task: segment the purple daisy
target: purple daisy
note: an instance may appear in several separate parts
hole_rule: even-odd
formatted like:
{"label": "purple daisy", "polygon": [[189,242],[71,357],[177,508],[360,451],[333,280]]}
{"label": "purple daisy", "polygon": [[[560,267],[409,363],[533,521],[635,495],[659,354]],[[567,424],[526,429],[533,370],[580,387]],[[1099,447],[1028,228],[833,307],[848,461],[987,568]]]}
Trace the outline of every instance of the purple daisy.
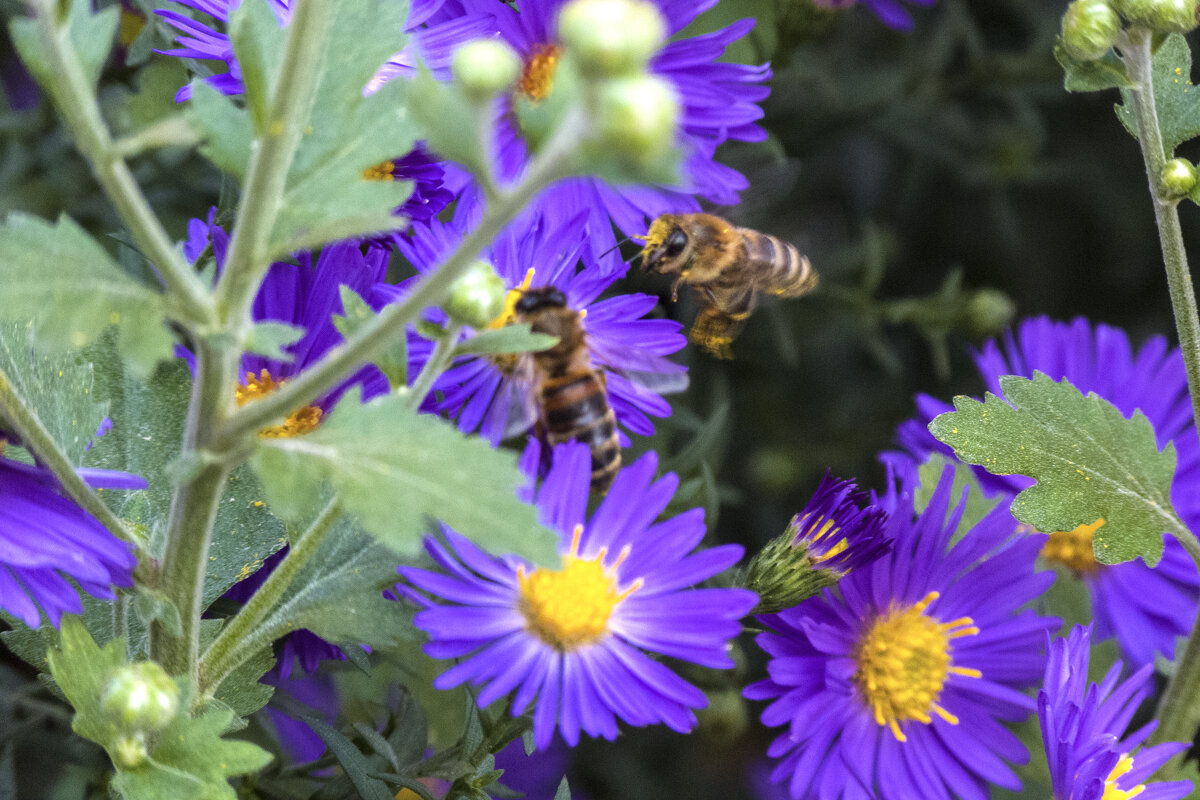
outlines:
{"label": "purple daisy", "polygon": [[741,631],[740,619],[758,600],[752,591],[728,588],[691,588],[735,563],[743,553],[739,545],[727,545],[694,552],[706,533],[701,508],[655,523],[679,485],[674,473],[653,480],[658,458],[651,452],[621,471],[591,519],[585,519],[590,481],[590,455],[587,447],[572,442],[559,447],[551,469],[535,498],[544,523],[561,534],[562,569],[539,568],[515,556],[490,556],[451,530],[445,530],[448,546],[427,539],[427,549],[444,574],[404,566],[398,571],[414,589],[402,585],[398,590],[426,605],[413,621],[431,637],[424,650],[433,658],[462,659],[436,679],[433,686],[444,690],[467,682],[479,688],[478,703],[483,708],[514,691],[512,714],[532,709],[535,742],[540,750],[549,747],[557,730],[571,747],[578,743],[581,733],[612,740],[618,735],[617,718],[635,727],[660,723],[684,733],[697,724],[692,710],[706,706],[706,696],[651,655],[675,658],[718,669],[733,667],[726,644]]}
{"label": "purple daisy", "polygon": [[856,798],[872,797],[983,800],[993,785],[1017,791],[1021,783],[1005,762],[1023,763],[1029,756],[1023,744],[1002,723],[1023,720],[1035,707],[1023,690],[1038,683],[1044,666],[1043,642],[1060,621],[1019,608],[1041,594],[1053,579],[1053,573],[1032,570],[1042,537],[1014,537],[1017,523],[1002,505],[955,540],[963,504],[951,510],[952,469],[946,469],[926,509],[914,518],[912,496],[893,487],[881,504],[890,514],[887,530],[894,540],[894,551],[844,577],[835,588],[783,612],[758,618],[771,629],[756,640],[769,657],[768,678],[746,688],[747,698],[772,701],[761,716],[765,726],[788,726],[767,752],[779,760],[771,779],[788,782],[791,797]]}
{"label": "purple daisy", "polygon": [[[752,66],[718,61],[728,45],[749,33],[756,21],[747,18],[712,33],[672,40],[649,62],[648,71],[672,84],[681,102],[679,142],[683,152],[682,186],[610,185],[594,178],[568,178],[543,193],[531,207],[564,220],[586,211],[596,254],[614,245],[609,219],[626,235],[644,234],[650,220],[663,213],[683,213],[701,210],[695,194],[717,205],[734,205],[749,182],[738,172],[713,160],[717,146],[729,140],[760,142],[767,134],[756,122],[764,115],[758,104],[768,95],[769,65]],[[524,60],[524,69],[515,91],[536,102],[551,91],[560,48],[556,33],[557,14],[567,0],[532,0],[522,3],[519,9],[488,1],[486,7],[495,13],[500,35]],[[529,153],[517,129],[510,98],[499,104],[496,120],[496,171],[501,180],[516,180],[529,162]],[[715,5],[716,1],[688,2],[681,0],[651,0],[664,18],[670,36],[676,36],[703,12]],[[477,190],[463,186],[469,207],[477,213],[480,203]]]}
{"label": "purple daisy", "polygon": [[[666,390],[683,388],[686,368],[663,357],[680,350],[686,342],[679,323],[663,319],[643,319],[657,305],[655,296],[635,294],[596,299],[629,269],[615,253],[605,260],[595,260],[586,246],[589,230],[581,218],[553,226],[546,217],[534,216],[530,223],[508,226],[479,257],[491,263],[510,291],[505,313],[493,323],[496,328],[512,320],[512,308],[524,289],[554,287],[562,291],[571,310],[585,314],[582,320],[593,365],[605,372],[608,401],[620,426],[640,435],[650,435],[655,430],[648,417],[668,417],[671,406],[649,386]],[[465,355],[437,379],[433,388],[445,395],[435,408],[457,419],[459,427],[468,433],[477,429],[492,443],[528,429],[532,421],[528,414],[530,389],[516,377],[511,360]],[[436,269],[463,236],[460,226],[434,221],[397,240],[398,249],[422,273]],[[429,342],[414,341],[410,350],[415,372],[429,356]],[[402,297],[402,287],[379,286],[376,294]]]}
{"label": "purple daisy", "polygon": [[[974,359],[988,391],[1001,396],[999,377],[1011,374],[1031,378],[1036,369],[1056,380],[1067,379],[1083,393],[1094,392],[1128,416],[1139,409],[1154,426],[1159,448],[1173,441],[1178,459],[1171,494],[1175,509],[1193,531],[1200,525],[1200,445],[1193,422],[1183,359],[1178,349],[1168,349],[1165,337],[1154,336],[1135,352],[1125,331],[1079,318],[1067,324],[1039,317],[1024,320],[1000,342],[988,341]],[[1156,651],[1171,658],[1176,637],[1187,635],[1196,616],[1200,582],[1194,563],[1174,537],[1164,534],[1163,559],[1152,569],[1140,559],[1116,565],[1101,565],[1093,559],[1091,540],[1097,525],[1085,525],[1070,532],[1052,532],[1044,554],[1052,562],[1063,565],[1085,581],[1091,594],[1095,631],[1098,638],[1117,637],[1123,655],[1136,667],[1153,662]],[[920,461],[935,452],[953,458],[953,451],[933,438],[926,426],[935,415],[953,410],[952,406],[922,394],[917,398],[918,418],[901,424],[897,441]],[[985,491],[1013,496],[1034,482],[1022,476],[995,476],[975,467]]]}
{"label": "purple daisy", "polygon": [[1087,682],[1091,627],[1076,626],[1067,637],[1051,641],[1044,684],[1037,697],[1038,714],[1049,764],[1054,800],[1096,800],[1137,797],[1141,800],[1176,800],[1191,793],[1191,781],[1166,782],[1143,785],[1155,771],[1174,755],[1188,748],[1188,743],[1167,742],[1135,751],[1154,731],[1157,721],[1124,736],[1138,706],[1153,692],[1153,666],[1145,665],[1125,682],[1118,683],[1122,668],[1121,661],[1114,664],[1099,684]]}
{"label": "purple daisy", "polygon": [[[43,613],[53,627],[58,627],[63,613],[81,614],[84,610],[76,587],[102,600],[115,600],[113,588],[133,585],[131,573],[138,560],[131,546],[114,537],[100,522],[62,494],[56,477],[46,468],[24,464],[0,455],[0,608],[33,629],[40,625]],[[82,468],[79,473],[91,487],[102,489],[145,489],[146,480],[126,473]],[[6,441],[17,443],[16,437],[0,428],[0,454]]]}

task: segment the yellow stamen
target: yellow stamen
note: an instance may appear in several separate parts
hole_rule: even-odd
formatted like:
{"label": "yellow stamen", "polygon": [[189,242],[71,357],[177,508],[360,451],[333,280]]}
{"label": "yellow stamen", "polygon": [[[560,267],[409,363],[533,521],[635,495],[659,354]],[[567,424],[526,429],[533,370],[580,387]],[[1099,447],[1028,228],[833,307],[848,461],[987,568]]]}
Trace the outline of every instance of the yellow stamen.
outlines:
{"label": "yellow stamen", "polygon": [[1094,557],[1093,542],[1095,532],[1106,523],[1102,517],[1090,524],[1081,525],[1071,531],[1051,533],[1040,553],[1045,559],[1062,564],[1079,575],[1095,575],[1099,570],[1100,566]]}
{"label": "yellow stamen", "polygon": [[521,77],[517,84],[517,91],[535,102],[543,100],[551,91],[554,77],[561,54],[561,48],[553,44],[544,44],[533,49],[526,60]]}
{"label": "yellow stamen", "polygon": [[1106,779],[1104,792],[1100,800],[1129,800],[1143,793],[1146,787],[1140,784],[1128,790],[1122,790],[1116,786],[1116,781],[1131,770],[1133,765],[1133,758],[1127,754],[1121,757]]}
{"label": "yellow stamen", "polygon": [[520,285],[508,291],[505,300],[503,311],[487,326],[492,329],[502,328],[515,322],[515,305],[523,295],[530,287],[536,270],[530,267]]}
{"label": "yellow stamen", "polygon": [[[258,436],[265,438],[287,438],[307,433],[316,428],[321,420],[323,412],[321,408],[309,405],[301,408],[291,413],[281,424],[260,430]],[[246,373],[246,382],[235,389],[235,402],[240,406],[277,390],[284,382],[276,382],[271,376],[268,370],[264,368],[257,377],[252,373]]]}
{"label": "yellow stamen", "polygon": [[390,181],[394,180],[394,173],[395,165],[393,161],[389,160],[367,168],[363,172],[363,179],[371,181]]}
{"label": "yellow stamen", "polygon": [[905,742],[907,738],[899,725],[910,719],[929,725],[932,712],[950,724],[957,724],[959,719],[937,703],[949,674],[980,678],[980,670],[952,665],[950,640],[980,633],[968,616],[945,623],[923,613],[939,596],[939,592],[931,592],[913,606],[894,606],[873,621],[854,651],[857,667],[853,678],[879,725],[888,727],[898,741]]}
{"label": "yellow stamen", "polygon": [[593,559],[581,559],[578,554],[583,526],[577,525],[573,533],[570,551],[563,556],[563,567],[559,570],[535,569],[527,575],[523,566],[518,568],[519,608],[526,621],[527,628],[550,646],[562,652],[570,651],[595,642],[607,636],[609,618],[618,604],[643,585],[640,578],[622,590],[617,584],[616,570],[629,554],[628,546],[606,567],[607,548],[601,548]]}

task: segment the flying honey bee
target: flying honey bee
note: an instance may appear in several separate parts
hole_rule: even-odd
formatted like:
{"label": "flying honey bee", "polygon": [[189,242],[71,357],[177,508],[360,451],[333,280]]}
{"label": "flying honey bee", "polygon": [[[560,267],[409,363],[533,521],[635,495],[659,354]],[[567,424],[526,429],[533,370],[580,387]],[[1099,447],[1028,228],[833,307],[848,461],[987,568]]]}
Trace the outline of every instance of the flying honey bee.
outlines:
{"label": "flying honey bee", "polygon": [[684,283],[692,285],[703,307],[690,332],[690,340],[719,358],[731,358],[730,345],[756,306],[758,295],[763,292],[782,297],[799,297],[816,287],[818,277],[807,258],[792,244],[754,230],[735,227],[720,217],[702,213],[660,215],[651,225],[641,252],[643,270],[676,276],[672,286],[672,300],[677,299],[679,286]]}

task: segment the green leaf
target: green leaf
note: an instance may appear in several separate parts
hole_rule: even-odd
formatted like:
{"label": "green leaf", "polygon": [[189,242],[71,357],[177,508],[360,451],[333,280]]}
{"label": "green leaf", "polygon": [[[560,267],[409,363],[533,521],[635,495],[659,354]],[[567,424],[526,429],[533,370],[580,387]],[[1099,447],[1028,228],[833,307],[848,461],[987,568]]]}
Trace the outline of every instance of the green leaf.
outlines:
{"label": "green leaf", "polygon": [[263,624],[267,628],[292,630],[306,628],[322,638],[337,644],[355,645],[364,644],[376,649],[393,649],[401,642],[413,640],[416,635],[411,623],[411,614],[404,605],[383,597],[382,590],[394,586],[399,580],[396,570],[398,559],[371,537],[362,532],[347,518],[342,518],[330,531],[319,552],[305,565],[278,606]]}
{"label": "green leaf", "polygon": [[0,321],[0,367],[29,406],[34,409],[54,440],[74,464],[79,464],[88,445],[106,416],[107,407],[94,394],[92,366],[78,355],[58,354],[46,355],[34,351],[31,325],[27,323]]}
{"label": "green leaf", "polygon": [[1064,71],[1064,89],[1073,92],[1093,92],[1112,88],[1129,87],[1131,83],[1123,64],[1115,54],[1111,53],[1098,60],[1081,61],[1073,57],[1067,50],[1059,36],[1054,45],[1054,56]]}
{"label": "green leaf", "polygon": [[468,354],[485,355],[543,351],[553,346],[558,342],[558,337],[550,335],[532,332],[529,324],[513,324],[496,329],[483,331],[459,343],[454,350],[455,356]]}
{"label": "green leaf", "polygon": [[232,671],[220,684],[214,692],[214,699],[240,717],[247,717],[267,704],[274,692],[274,687],[260,682],[260,678],[276,664],[276,658],[272,649],[268,646],[260,650]]}
{"label": "green leaf", "polygon": [[147,587],[139,587],[138,592],[133,601],[132,607],[143,627],[147,630],[154,621],[160,621],[167,631],[178,637],[183,635],[181,617],[178,609],[172,601],[161,591]]}
{"label": "green leaf", "polygon": [[[119,20],[119,6],[114,5],[93,13],[91,0],[69,0],[69,8],[65,22],[70,43],[79,61],[86,79],[93,88],[97,84],[101,69],[112,47]],[[52,66],[54,62],[44,48],[37,30],[37,24],[33,19],[19,18],[11,23],[10,30],[14,44],[22,60],[41,85],[55,94],[55,88],[61,80]]]}
{"label": "green leaf", "polygon": [[439,82],[422,64],[409,82],[408,95],[411,112],[420,124],[430,149],[447,159],[459,162],[476,174],[485,174],[489,168],[485,161],[486,155],[481,153],[479,131],[481,123],[478,107],[464,95],[456,84]]}
{"label": "green leaf", "polygon": [[1001,502],[1001,497],[988,498],[984,495],[976,475],[969,466],[934,452],[919,468],[920,486],[914,497],[914,512],[919,514],[927,507],[936,489],[946,464],[953,464],[955,472],[951,491],[952,507],[947,510],[947,516],[956,513],[958,499],[962,497],[964,489],[968,490],[966,503],[952,541],[956,541],[979,522]]}
{"label": "green leaf", "polygon": [[0,286],[5,287],[0,297],[0,318],[19,322],[34,321],[34,335],[39,345],[63,349],[84,347],[112,324],[118,325],[120,351],[133,368],[146,375],[157,361],[170,357],[172,338],[164,323],[166,302],[162,294],[129,278],[103,248],[74,222],[63,215],[54,226],[35,216],[14,211],[0,226]]}
{"label": "green leaf", "polygon": [[245,347],[246,351],[262,355],[268,358],[289,362],[293,361],[293,356],[281,349],[296,342],[305,335],[306,329],[302,326],[273,321],[255,323],[251,330],[250,338]]}
{"label": "green leaf", "polygon": [[512,452],[493,449],[479,437],[467,437],[443,419],[411,412],[404,399],[396,395],[380,396],[365,404],[359,403],[357,391],[351,391],[317,429],[300,437],[259,440],[252,462],[275,511],[296,520],[313,514],[324,483],[330,484],[349,513],[358,516],[363,528],[400,554],[415,554],[427,529],[426,517],[441,519],[463,535],[496,553],[518,553],[538,563],[556,563],[557,536],[538,524],[536,509],[517,500],[514,491],[525,483]]}
{"label": "green leaf", "polygon": [[254,138],[253,129],[246,111],[235,104],[231,98],[199,81],[194,81],[188,112],[193,123],[204,139],[199,152],[217,166],[240,179],[244,177]]}
{"label": "green leaf", "polygon": [[[407,2],[335,3],[329,47],[309,124],[289,172],[281,211],[271,236],[271,254],[277,257],[298,250],[310,249],[331,240],[354,237],[403,227],[407,222],[391,213],[411,194],[410,182],[366,180],[363,173],[371,167],[409,152],[418,132],[409,116],[404,95],[407,80],[391,80],[370,95],[362,92],[379,67],[404,46],[403,31]],[[336,45],[352,41],[353,47]]]}
{"label": "green leaf", "polygon": [[[169,467],[179,456],[192,376],[181,359],[161,364],[147,382],[125,371],[107,342],[88,350],[95,369],[97,399],[109,401],[113,432],[99,439],[85,458],[85,465],[129,471],[148,479],[148,490],[106,498],[119,516],[148,533],[152,555],[161,557],[173,488]],[[267,509],[254,472],[245,464],[233,470],[218,509],[203,591],[203,604],[209,604],[236,582],[255,572],[266,558],[286,543],[286,527]]]}
{"label": "green leaf", "polygon": [[108,747],[119,734],[117,726],[100,710],[100,693],[110,674],[126,662],[124,643],[118,640],[111,641],[102,648],[96,644],[78,616],[64,615],[60,626],[58,647],[49,649],[46,655],[50,673],[74,709],[72,729],[81,736]]}
{"label": "green leaf", "polygon": [[313,716],[304,716],[303,719],[330,749],[353,784],[361,800],[392,800],[392,796],[383,782],[370,776],[371,767],[366,758],[351,741],[335,729]]}
{"label": "green leaf", "polygon": [[279,72],[286,35],[266,0],[246,0],[230,15],[229,38],[241,69],[245,88],[244,95],[256,130],[261,134],[267,131],[271,99],[278,81]]}
{"label": "green leaf", "polygon": [[[333,315],[332,323],[343,337],[349,338],[367,322],[375,318],[376,313],[368,303],[351,288],[343,284],[339,286],[343,315]],[[407,386],[407,335],[402,332],[380,350],[373,362],[384,374],[392,388]]]}
{"label": "green leaf", "polygon": [[[1166,154],[1169,159],[1179,144],[1200,135],[1200,96],[1191,80],[1191,55],[1187,40],[1180,34],[1171,34],[1159,47],[1153,56],[1152,71],[1156,109]],[[1123,103],[1116,107],[1118,117],[1129,132],[1136,137],[1137,128],[1129,89],[1122,88]]]}
{"label": "green leaf", "polygon": [[1042,532],[1068,531],[1104,518],[1094,537],[1095,556],[1100,563],[1113,564],[1141,557],[1152,567],[1161,559],[1163,530],[1179,530],[1182,526],[1169,501],[1176,460],[1173,444],[1158,452],[1153,426],[1139,410],[1128,420],[1111,404],[1092,393],[1085,397],[1065,379],[1060,383],[1039,372],[1030,380],[1013,375],[1000,378],[1004,399],[988,393],[983,403],[963,396],[954,398],[956,411],[937,416],[928,426],[932,434],[953,448],[961,460],[984,467],[994,474],[1022,474],[1036,479],[1038,484],[1021,492],[1012,503],[1013,515]]}

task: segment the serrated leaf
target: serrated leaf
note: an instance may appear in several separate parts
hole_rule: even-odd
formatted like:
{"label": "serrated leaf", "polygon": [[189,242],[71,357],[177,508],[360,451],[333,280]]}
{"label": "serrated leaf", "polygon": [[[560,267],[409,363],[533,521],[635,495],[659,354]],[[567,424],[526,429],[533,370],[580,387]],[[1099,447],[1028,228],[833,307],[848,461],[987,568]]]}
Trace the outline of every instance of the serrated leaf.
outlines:
{"label": "serrated leaf", "polygon": [[229,37],[241,71],[245,88],[244,94],[255,129],[261,134],[268,129],[268,111],[279,74],[286,33],[280,26],[267,0],[245,0],[230,15]]}
{"label": "serrated leaf", "polygon": [[[147,382],[125,371],[107,342],[87,351],[94,364],[97,398],[109,401],[114,432],[99,439],[84,459],[87,466],[126,470],[147,478],[149,489],[108,499],[118,516],[147,532],[153,556],[160,557],[173,488],[168,468],[179,455],[192,380],[187,365],[181,359],[161,364]],[[253,471],[244,464],[232,471],[218,509],[203,591],[203,604],[209,604],[236,582],[255,572],[266,558],[286,544],[286,530],[282,522],[269,512]]]}
{"label": "serrated leaf", "polygon": [[460,342],[454,349],[455,356],[468,354],[485,355],[543,351],[553,346],[558,342],[558,337],[546,334],[533,333],[529,324],[512,324],[493,330],[483,331]]}
{"label": "serrated leaf", "polygon": [[1060,36],[1054,44],[1054,56],[1064,71],[1064,89],[1073,92],[1093,92],[1112,88],[1129,87],[1131,83],[1123,64],[1115,54],[1111,52],[1099,60],[1082,61],[1075,58],[1067,51]]}
{"label": "serrated leaf", "polygon": [[308,629],[322,638],[337,644],[357,645],[364,644],[376,649],[391,649],[415,636],[410,613],[404,605],[383,597],[382,590],[394,586],[398,579],[396,569],[399,560],[373,538],[362,532],[348,519],[343,518],[331,530],[317,555],[309,561],[293,582],[279,605],[262,625],[278,630]]}
{"label": "serrated leaf", "polygon": [[[1169,159],[1179,144],[1200,135],[1200,94],[1191,81],[1191,53],[1186,39],[1181,34],[1172,34],[1166,38],[1154,54],[1152,63],[1155,103],[1165,151]],[[1127,130],[1137,138],[1137,130],[1130,90],[1122,88],[1123,103],[1116,107],[1118,117]]]}
{"label": "serrated leaf", "polygon": [[335,729],[315,717],[305,716],[301,717],[325,743],[336,758],[357,791],[361,800],[392,800],[392,796],[383,782],[370,776],[371,768],[366,758],[354,745],[351,741]]}
{"label": "serrated leaf", "polygon": [[394,395],[379,396],[365,404],[359,403],[357,391],[351,391],[317,429],[300,437],[260,440],[251,461],[275,510],[296,520],[314,514],[322,486],[329,483],[348,512],[357,516],[364,529],[400,554],[415,554],[428,527],[427,518],[441,519],[463,535],[496,553],[518,553],[538,563],[557,563],[557,536],[537,523],[536,509],[515,499],[516,488],[525,483],[512,452],[492,449],[481,439],[464,435],[443,419],[411,412],[404,398]]}
{"label": "serrated leaf", "polygon": [[[91,0],[69,0],[66,26],[69,39],[82,68],[86,80],[93,87],[97,84],[101,69],[113,44],[119,21],[119,6],[110,6],[98,12],[93,12]],[[51,66],[53,62],[44,49],[34,20],[25,18],[12,20],[10,30],[14,44],[26,66],[42,86],[48,88],[54,95],[57,83],[61,80]]]}
{"label": "serrated leaf", "polygon": [[54,226],[35,216],[14,211],[0,226],[0,286],[5,287],[0,297],[0,318],[21,322],[33,320],[35,338],[40,346],[74,350],[88,344],[111,325],[118,325],[120,351],[134,369],[147,374],[157,361],[170,356],[172,340],[165,323],[165,299],[162,294],[129,278],[104,249],[70,218],[62,216]]}
{"label": "serrated leaf", "polygon": [[240,179],[244,177],[254,139],[253,128],[246,111],[235,104],[233,100],[200,81],[192,83],[192,95],[188,112],[192,121],[204,140],[199,149],[202,154],[217,166]]}
{"label": "serrated leaf", "polygon": [[64,615],[60,626],[58,647],[49,649],[46,655],[49,672],[74,709],[72,728],[78,734],[107,748],[118,734],[117,726],[100,710],[101,690],[112,672],[125,663],[124,642],[115,640],[102,647],[97,645],[77,615]]}
{"label": "serrated leaf", "polygon": [[287,346],[294,343],[304,336],[306,329],[302,326],[273,321],[271,322],[257,322],[252,326],[249,339],[245,348],[247,352],[259,354],[272,359],[291,363],[293,356],[282,349]]}
{"label": "serrated leaf", "polygon": [[1181,526],[1169,500],[1176,459],[1173,444],[1158,452],[1153,426],[1140,411],[1127,420],[1113,405],[1092,393],[1085,397],[1066,380],[1057,382],[1037,371],[1032,380],[1010,375],[999,379],[1004,398],[988,393],[983,403],[960,395],[954,399],[956,411],[937,416],[929,425],[930,432],[953,449],[961,460],[984,467],[994,474],[1022,474],[1037,480],[1037,484],[1021,492],[1012,503],[1012,515],[1042,532],[1069,531],[1102,518],[1106,521],[1094,534],[1095,557],[1102,563],[1113,564],[1141,557],[1152,567],[1161,559],[1163,532]]}
{"label": "serrated leaf", "polygon": [[329,42],[354,42],[354,47],[332,46],[328,49],[309,124],[290,169],[281,210],[271,237],[271,253],[277,257],[297,250],[310,249],[331,240],[375,233],[402,227],[406,221],[391,214],[412,193],[409,181],[374,181],[365,179],[364,171],[387,160],[402,156],[411,149],[418,132],[408,113],[404,96],[406,80],[392,80],[371,94],[362,93],[378,68],[404,46],[403,28],[408,4],[401,2],[335,4]]}
{"label": "serrated leaf", "polygon": [[35,409],[40,420],[72,463],[79,464],[85,451],[106,416],[107,405],[97,399],[93,390],[92,366],[77,354],[44,354],[34,351],[31,323],[0,321],[0,368],[8,377],[30,408]]}
{"label": "serrated leaf", "polygon": [[276,658],[271,647],[264,647],[231,672],[220,684],[214,692],[214,699],[242,718],[248,716],[267,704],[274,692],[274,687],[260,682],[260,678],[276,664]]}
{"label": "serrated leaf", "polygon": [[[349,339],[366,322],[375,318],[376,312],[364,299],[348,286],[341,284],[339,289],[344,315],[332,315],[332,324],[343,337]],[[382,371],[392,388],[407,386],[407,333],[400,333],[377,354],[372,363]]]}

